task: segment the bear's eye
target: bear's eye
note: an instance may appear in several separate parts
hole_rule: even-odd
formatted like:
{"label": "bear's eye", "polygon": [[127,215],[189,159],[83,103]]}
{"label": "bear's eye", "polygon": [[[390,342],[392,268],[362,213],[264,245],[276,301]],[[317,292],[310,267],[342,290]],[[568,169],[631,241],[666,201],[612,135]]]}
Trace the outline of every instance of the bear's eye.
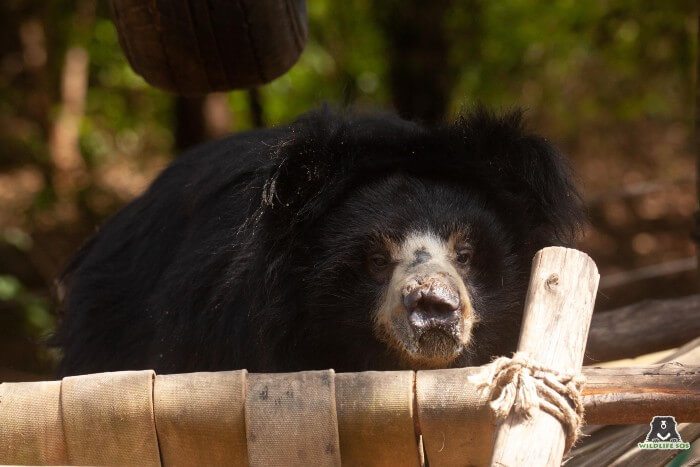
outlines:
{"label": "bear's eye", "polygon": [[380,253],[376,253],[369,256],[369,263],[372,268],[379,271],[384,269],[390,265],[390,259],[385,255]]}
{"label": "bear's eye", "polygon": [[471,249],[467,248],[463,248],[457,251],[456,259],[457,263],[464,265],[468,264],[471,260],[472,256],[473,253]]}

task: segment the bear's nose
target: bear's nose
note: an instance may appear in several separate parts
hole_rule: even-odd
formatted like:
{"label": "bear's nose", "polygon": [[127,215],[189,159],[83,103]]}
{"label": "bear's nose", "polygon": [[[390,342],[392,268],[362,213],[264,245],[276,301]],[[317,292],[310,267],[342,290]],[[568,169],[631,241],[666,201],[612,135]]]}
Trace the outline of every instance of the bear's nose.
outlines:
{"label": "bear's nose", "polygon": [[436,314],[453,312],[458,308],[460,304],[458,292],[451,287],[441,282],[432,282],[428,284],[418,284],[415,286],[408,285],[404,290],[403,297],[403,303],[408,311],[412,311],[416,309]]}
{"label": "bear's nose", "polygon": [[440,280],[412,280],[403,288],[403,303],[408,313],[408,320],[412,327],[420,334],[431,329],[441,329],[445,331],[449,331],[456,326],[460,318],[460,297],[456,288]]}

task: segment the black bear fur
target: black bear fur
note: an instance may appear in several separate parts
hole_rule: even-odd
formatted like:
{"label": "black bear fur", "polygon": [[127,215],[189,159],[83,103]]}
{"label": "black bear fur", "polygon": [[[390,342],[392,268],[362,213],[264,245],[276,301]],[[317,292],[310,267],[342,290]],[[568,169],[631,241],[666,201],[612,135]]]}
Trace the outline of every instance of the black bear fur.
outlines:
{"label": "black bear fur", "polygon": [[[480,108],[447,125],[428,127],[388,115],[350,116],[326,108],[307,114],[288,126],[239,134],[193,149],[173,162],[143,194],[111,218],[78,252],[59,281],[64,292],[61,324],[52,341],[63,353],[58,375],[151,368],[164,373],[246,368],[250,371],[289,371],[333,367],[340,371],[383,370],[407,367],[372,332],[370,313],[378,292],[352,264],[352,255],[365,226],[393,231],[398,237],[413,222],[438,226],[472,216],[484,225],[472,293],[483,311],[469,351],[451,366],[480,364],[515,349],[532,255],[547,245],[571,245],[582,221],[584,212],[566,161],[547,140],[525,130],[520,111],[498,116]],[[367,208],[368,201],[378,197],[380,204]]]}

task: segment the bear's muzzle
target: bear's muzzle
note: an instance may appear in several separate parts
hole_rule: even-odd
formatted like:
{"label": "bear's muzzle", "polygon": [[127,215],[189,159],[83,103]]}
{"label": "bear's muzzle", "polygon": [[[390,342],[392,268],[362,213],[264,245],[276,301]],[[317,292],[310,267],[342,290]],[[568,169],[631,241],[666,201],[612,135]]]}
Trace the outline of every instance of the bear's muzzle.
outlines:
{"label": "bear's muzzle", "polygon": [[408,313],[409,322],[418,336],[424,332],[433,329],[448,331],[458,323],[460,316],[460,301],[459,292],[455,286],[440,278],[418,276],[409,280],[402,292],[402,302]]}
{"label": "bear's muzzle", "polygon": [[466,304],[461,300],[459,289],[451,278],[447,274],[414,275],[406,283],[402,290],[402,302],[407,314],[407,319],[414,336],[417,352],[422,358],[442,360],[449,359],[462,349],[463,343],[463,332],[468,330],[464,329],[464,318],[468,318],[469,310],[465,308]]}

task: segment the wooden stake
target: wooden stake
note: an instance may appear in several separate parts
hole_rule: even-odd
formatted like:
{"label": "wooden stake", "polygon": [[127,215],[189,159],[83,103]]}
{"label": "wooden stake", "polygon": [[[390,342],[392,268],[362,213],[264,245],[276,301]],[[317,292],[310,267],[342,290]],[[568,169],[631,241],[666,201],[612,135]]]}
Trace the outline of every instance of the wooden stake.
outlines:
{"label": "wooden stake", "polygon": [[[518,351],[526,353],[537,362],[555,370],[565,371],[570,370],[579,371],[581,368],[599,277],[596,265],[588,255],[580,251],[558,247],[550,247],[539,251],[534,257],[528,294],[526,300]],[[502,466],[533,465],[560,465],[565,447],[565,432],[560,422],[548,414],[538,411],[529,420],[513,412],[497,429],[491,465]]]}

